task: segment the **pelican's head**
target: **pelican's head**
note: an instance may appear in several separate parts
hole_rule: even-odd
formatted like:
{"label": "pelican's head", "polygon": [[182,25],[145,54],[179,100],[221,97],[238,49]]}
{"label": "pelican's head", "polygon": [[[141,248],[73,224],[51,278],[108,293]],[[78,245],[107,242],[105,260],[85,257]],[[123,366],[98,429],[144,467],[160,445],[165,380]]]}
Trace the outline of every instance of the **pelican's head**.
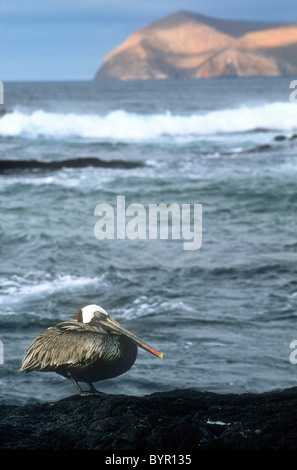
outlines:
{"label": "pelican's head", "polygon": [[112,318],[109,315],[106,310],[105,310],[100,306],[92,304],[78,310],[77,321],[84,323],[89,323],[93,320],[92,324],[99,324],[104,327],[107,332],[111,334],[123,335],[130,339],[134,343],[138,346],[147,351],[163,359],[163,354],[148,345],[132,333],[124,328],[117,322]]}
{"label": "pelican's head", "polygon": [[77,320],[82,322],[83,323],[88,323],[95,317],[100,317],[104,318],[108,317],[108,314],[102,307],[95,304],[90,304],[92,305],[88,305],[83,308],[79,309],[82,313],[79,312],[81,316],[81,319]]}

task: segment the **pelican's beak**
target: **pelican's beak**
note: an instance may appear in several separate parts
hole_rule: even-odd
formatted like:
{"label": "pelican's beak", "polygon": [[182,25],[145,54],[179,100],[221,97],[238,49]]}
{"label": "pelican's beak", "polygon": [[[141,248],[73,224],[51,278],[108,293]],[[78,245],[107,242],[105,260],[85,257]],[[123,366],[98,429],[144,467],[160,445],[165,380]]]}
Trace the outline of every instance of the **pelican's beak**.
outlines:
{"label": "pelican's beak", "polygon": [[104,319],[101,319],[100,322],[103,325],[109,328],[112,332],[124,335],[130,339],[132,341],[138,346],[143,349],[158,357],[163,358],[163,353],[156,350],[144,342],[131,332],[122,327],[120,324],[110,317],[109,316]]}
{"label": "pelican's beak", "polygon": [[77,321],[78,322],[82,322],[82,310],[83,309],[79,308],[78,309],[77,315],[68,317],[71,318]]}

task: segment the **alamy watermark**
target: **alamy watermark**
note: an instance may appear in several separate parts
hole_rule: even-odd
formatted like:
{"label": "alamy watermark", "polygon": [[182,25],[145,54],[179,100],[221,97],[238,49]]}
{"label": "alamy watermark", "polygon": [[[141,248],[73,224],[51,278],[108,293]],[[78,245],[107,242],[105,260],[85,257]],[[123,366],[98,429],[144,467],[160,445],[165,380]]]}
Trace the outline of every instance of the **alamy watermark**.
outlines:
{"label": "alamy watermark", "polygon": [[116,207],[106,203],[98,204],[94,211],[94,216],[100,217],[94,227],[94,234],[96,238],[100,240],[107,239],[127,239],[134,240],[138,239],[143,240],[153,240],[157,239],[166,240],[170,239],[175,240],[184,239],[183,250],[198,250],[202,244],[202,204],[194,204],[191,211],[191,204],[183,204],[171,203],[169,206],[163,203],[155,204],[149,204],[147,209],[144,205],[138,203],[134,203],[126,207],[125,196],[117,196]]}
{"label": "alamy watermark", "polygon": [[0,81],[0,104],[4,104],[4,86],[2,81]]}
{"label": "alamy watermark", "polygon": [[4,347],[2,342],[0,339],[0,365],[3,364],[4,364]]}
{"label": "alamy watermark", "polygon": [[297,103],[297,80],[294,80],[290,82],[289,88],[294,89],[290,94],[290,102],[293,103]]}
{"label": "alamy watermark", "polygon": [[291,349],[295,349],[290,353],[290,357],[289,357],[291,365],[292,364],[297,364],[297,340],[293,340],[292,342],[291,340],[290,347]]}

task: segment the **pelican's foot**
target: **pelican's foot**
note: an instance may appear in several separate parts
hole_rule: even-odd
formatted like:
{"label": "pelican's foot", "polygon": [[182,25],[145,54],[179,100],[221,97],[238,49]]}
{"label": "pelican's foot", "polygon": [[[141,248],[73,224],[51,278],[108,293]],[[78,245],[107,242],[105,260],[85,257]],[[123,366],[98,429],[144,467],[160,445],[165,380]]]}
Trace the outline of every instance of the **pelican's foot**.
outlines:
{"label": "pelican's foot", "polygon": [[97,394],[99,392],[84,391],[82,390],[77,393],[81,396],[92,396]]}

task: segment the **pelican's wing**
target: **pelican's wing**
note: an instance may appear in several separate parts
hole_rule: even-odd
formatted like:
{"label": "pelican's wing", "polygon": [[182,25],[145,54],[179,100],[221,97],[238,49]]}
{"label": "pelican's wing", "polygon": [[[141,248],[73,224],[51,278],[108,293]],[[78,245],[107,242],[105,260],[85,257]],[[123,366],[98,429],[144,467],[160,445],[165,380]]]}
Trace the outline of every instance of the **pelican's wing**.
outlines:
{"label": "pelican's wing", "polygon": [[22,362],[20,372],[26,371],[29,372],[34,370],[45,371],[53,371],[62,366],[78,366],[83,363],[85,364],[95,356],[100,358],[100,341],[105,341],[106,333],[103,329],[76,322],[64,322],[49,328],[38,335],[28,349],[25,357]]}

